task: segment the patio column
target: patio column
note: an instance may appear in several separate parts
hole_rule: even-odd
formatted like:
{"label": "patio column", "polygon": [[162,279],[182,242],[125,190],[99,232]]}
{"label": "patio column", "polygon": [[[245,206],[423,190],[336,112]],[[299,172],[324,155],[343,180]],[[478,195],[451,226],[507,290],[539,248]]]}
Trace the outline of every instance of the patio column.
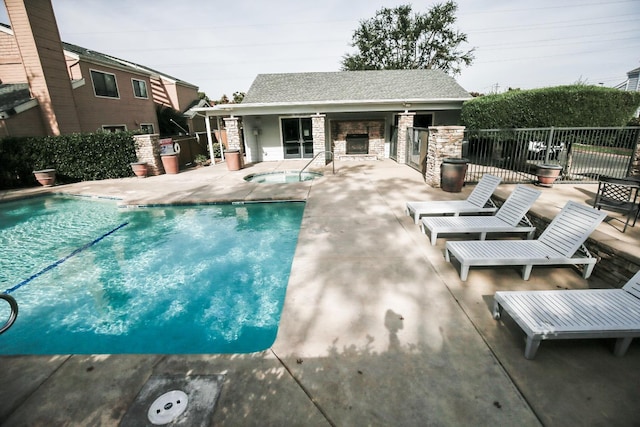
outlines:
{"label": "patio column", "polygon": [[408,129],[413,126],[413,124],[415,113],[406,111],[400,114],[398,122],[397,147],[397,162],[401,164],[405,164],[407,156],[407,137]]}
{"label": "patio column", "polygon": [[[312,125],[313,147],[313,152],[314,158],[319,153],[326,151],[325,121],[325,115],[321,114],[312,115]],[[325,156],[319,156],[313,163],[314,166],[322,167],[327,164],[328,160],[332,160],[331,156],[325,153]]]}
{"label": "patio column", "polygon": [[449,157],[459,158],[462,157],[462,145],[465,127],[463,126],[433,126],[429,128],[428,144],[426,160],[425,183],[436,188],[441,186],[440,171],[442,160]]}
{"label": "patio column", "polygon": [[147,162],[148,174],[154,176],[164,173],[164,169],[162,165],[160,154],[161,150],[159,142],[159,134],[145,134],[141,135],[134,135],[133,137],[136,142],[136,154],[139,162]]}
{"label": "patio column", "polygon": [[240,140],[239,121],[237,117],[232,116],[230,117],[225,117],[224,119],[228,145],[228,150],[239,150],[242,156],[244,154],[242,150],[242,145]]}

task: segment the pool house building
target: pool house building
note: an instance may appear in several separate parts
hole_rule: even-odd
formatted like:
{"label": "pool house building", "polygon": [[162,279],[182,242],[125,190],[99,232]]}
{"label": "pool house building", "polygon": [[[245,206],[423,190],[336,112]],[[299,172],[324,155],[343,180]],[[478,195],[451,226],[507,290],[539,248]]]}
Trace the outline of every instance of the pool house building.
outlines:
{"label": "pool house building", "polygon": [[[412,127],[455,126],[459,124],[462,103],[472,97],[453,78],[439,70],[372,70],[368,71],[317,72],[303,73],[260,74],[255,79],[242,102],[237,104],[220,104],[213,107],[197,108],[195,112],[224,123],[228,141],[228,148],[240,150],[248,163],[292,159],[311,159],[317,156],[316,165],[323,165],[332,155],[319,155],[329,151],[338,160],[372,160],[388,157],[405,164],[406,154],[405,142],[408,129]],[[205,123],[210,126],[208,118]]]}

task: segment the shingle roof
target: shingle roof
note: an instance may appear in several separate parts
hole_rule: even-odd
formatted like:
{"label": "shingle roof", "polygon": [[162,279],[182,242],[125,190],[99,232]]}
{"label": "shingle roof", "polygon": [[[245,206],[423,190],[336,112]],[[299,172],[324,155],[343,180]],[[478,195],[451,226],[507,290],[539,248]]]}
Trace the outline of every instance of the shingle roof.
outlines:
{"label": "shingle roof", "polygon": [[89,60],[91,60],[108,65],[129,68],[133,71],[142,72],[146,74],[157,75],[163,76],[172,80],[196,87],[190,83],[181,80],[167,74],[139,64],[99,52],[88,49],[66,42],[62,42],[64,50],[74,53]]}
{"label": "shingle roof", "polygon": [[465,99],[472,97],[453,78],[439,70],[377,70],[373,71],[356,71],[268,74],[258,75],[241,103],[281,103],[341,101],[400,100]]}

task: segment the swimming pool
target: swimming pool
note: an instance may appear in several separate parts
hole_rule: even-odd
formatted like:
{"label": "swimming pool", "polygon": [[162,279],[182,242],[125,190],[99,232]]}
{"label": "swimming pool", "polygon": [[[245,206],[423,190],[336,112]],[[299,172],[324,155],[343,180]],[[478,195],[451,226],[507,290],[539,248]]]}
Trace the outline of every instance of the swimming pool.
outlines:
{"label": "swimming pool", "polygon": [[15,324],[0,337],[0,354],[50,354],[151,353],[187,354],[200,353],[245,353],[269,348],[275,338],[304,208],[302,202],[155,207],[136,209],[119,209],[113,201],[100,201],[74,197],[48,197],[0,204],[0,292],[7,291],[18,301],[20,312]]}

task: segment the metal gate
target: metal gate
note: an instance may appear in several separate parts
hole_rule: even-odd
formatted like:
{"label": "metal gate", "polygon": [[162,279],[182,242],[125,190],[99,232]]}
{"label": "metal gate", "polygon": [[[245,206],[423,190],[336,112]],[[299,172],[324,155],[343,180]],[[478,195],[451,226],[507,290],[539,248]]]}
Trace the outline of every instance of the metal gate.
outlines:
{"label": "metal gate", "polygon": [[628,175],[631,171],[633,156],[640,142],[640,127],[592,128],[551,128],[469,130],[465,131],[462,156],[470,160],[465,181],[470,182],[477,182],[483,174],[490,173],[502,177],[503,182],[515,183],[535,181],[535,172],[539,164],[554,164],[562,166],[562,173],[557,183],[594,183],[602,175],[620,178]]}
{"label": "metal gate", "polygon": [[428,145],[428,128],[411,127],[407,129],[407,140],[406,163],[413,168],[423,173],[424,173],[425,161]]}

